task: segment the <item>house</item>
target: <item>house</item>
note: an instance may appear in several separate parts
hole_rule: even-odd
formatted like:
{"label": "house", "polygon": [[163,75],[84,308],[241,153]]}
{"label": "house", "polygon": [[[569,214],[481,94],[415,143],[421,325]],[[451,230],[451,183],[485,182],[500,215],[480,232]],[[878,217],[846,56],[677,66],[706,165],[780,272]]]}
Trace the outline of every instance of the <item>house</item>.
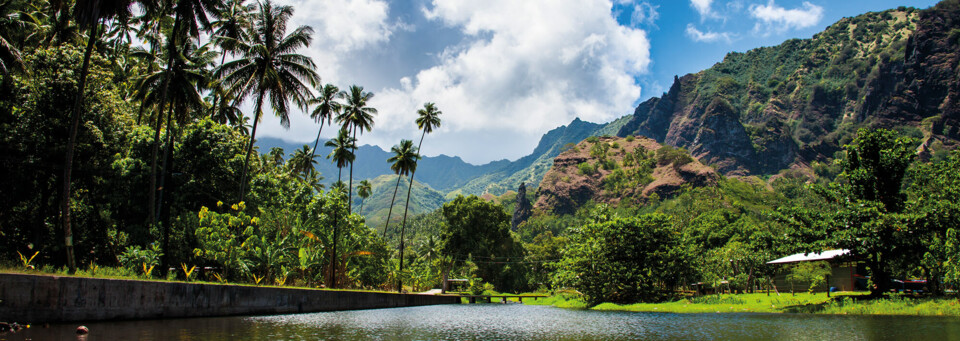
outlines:
{"label": "house", "polygon": [[[825,283],[815,288],[814,291],[823,292],[832,287],[839,291],[845,291],[866,290],[866,278],[862,275],[866,273],[864,265],[851,257],[850,250],[840,249],[823,251],[818,253],[801,253],[795,254],[767,262],[767,264],[794,264],[802,262],[821,261],[826,261],[830,264],[831,272]],[[780,292],[795,291],[806,291],[810,286],[810,282],[792,281],[788,280],[789,271],[783,271],[774,277],[774,283]]]}

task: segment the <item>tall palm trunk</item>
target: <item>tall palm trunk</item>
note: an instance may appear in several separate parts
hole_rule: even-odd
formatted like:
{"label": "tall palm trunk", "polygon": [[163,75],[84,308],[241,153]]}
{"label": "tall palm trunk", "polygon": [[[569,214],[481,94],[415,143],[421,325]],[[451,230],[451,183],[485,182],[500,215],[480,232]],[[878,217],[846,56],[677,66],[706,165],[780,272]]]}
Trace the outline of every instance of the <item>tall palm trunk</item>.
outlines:
{"label": "tall palm trunk", "polygon": [[352,184],[353,170],[353,166],[355,162],[356,150],[356,132],[358,126],[354,125],[352,135],[353,133],[354,148],[352,148],[352,152],[354,156],[354,161],[350,162],[349,182],[348,187],[348,213],[352,213],[352,193],[353,189]]}
{"label": "tall palm trunk", "polygon": [[[320,129],[318,131],[317,137],[315,141],[315,145],[311,151],[310,158],[310,160],[313,160],[315,156],[316,151],[318,147],[319,140],[321,135],[323,126],[323,122],[321,121]],[[307,170],[306,169],[305,172],[305,176],[307,172]],[[312,164],[311,162],[311,167],[313,167]]]}
{"label": "tall palm trunk", "polygon": [[250,141],[247,150],[242,172],[240,185],[239,200],[238,202],[242,202],[245,194],[244,187],[246,183],[246,177],[248,169],[249,161],[255,139],[256,131],[262,112],[263,97],[265,96],[265,90],[261,89],[257,97],[256,106],[254,117],[254,123],[251,132]]}
{"label": "tall palm trunk", "polygon": [[[97,37],[100,24],[99,18],[96,22],[91,28],[81,69],[78,85],[78,91],[74,103],[68,142],[65,158],[63,182],[63,190],[60,207],[61,211],[61,221],[64,233],[67,263],[70,273],[76,272],[76,265],[74,253],[73,235],[71,223],[70,206],[73,163],[74,151],[76,143],[85,85],[90,62]],[[99,6],[94,11],[94,18],[99,17]]]}
{"label": "tall palm trunk", "polygon": [[383,238],[385,239],[386,234],[390,222],[390,218],[392,214],[392,208],[393,208],[396,196],[402,176],[398,173],[397,185],[396,183],[395,191],[393,195],[393,199],[391,201],[390,209],[388,210],[388,214],[385,226],[383,233]]}
{"label": "tall palm trunk", "polygon": [[172,69],[176,48],[175,40],[180,27],[180,15],[178,11],[175,20],[173,30],[168,42],[168,54],[169,54],[166,73],[161,90],[161,95],[158,108],[157,123],[154,135],[151,166],[150,187],[148,199],[150,226],[155,226],[157,222],[158,217],[156,198],[158,189],[157,186],[157,165],[159,152],[160,136],[160,131],[162,127],[163,115],[163,109],[165,108],[168,94],[168,90]]}
{"label": "tall palm trunk", "polygon": [[[402,223],[401,233],[400,240],[400,262],[399,266],[400,272],[401,274],[403,270],[404,246],[404,242],[405,224],[408,210],[409,206],[409,202],[412,190],[416,167],[411,171],[410,178],[410,182],[408,188],[408,190]],[[424,129],[419,144],[418,142],[417,153],[418,159],[414,162],[419,163],[420,149],[426,133],[426,129]],[[399,279],[400,278],[398,275],[399,290],[402,291],[402,280]]]}
{"label": "tall palm trunk", "polygon": [[[211,116],[212,116],[216,115],[220,98],[219,93],[214,89],[213,94],[214,92],[214,97]],[[226,51],[222,51],[222,56],[220,66],[224,66],[223,65],[225,61]]]}
{"label": "tall palm trunk", "polygon": [[[162,176],[160,179],[159,191],[157,205],[157,212],[158,216],[163,213],[164,194],[166,191],[165,181],[169,178],[170,174],[168,165],[173,151],[174,137],[176,134],[172,119],[174,111],[174,105],[171,104],[167,114],[167,140],[163,155],[162,171]],[[162,248],[164,252],[161,261],[161,267],[160,271],[161,277],[166,277],[169,267],[168,259],[170,252],[168,251],[169,231],[169,219],[165,219],[162,230]],[[156,218],[159,222],[159,217]]]}

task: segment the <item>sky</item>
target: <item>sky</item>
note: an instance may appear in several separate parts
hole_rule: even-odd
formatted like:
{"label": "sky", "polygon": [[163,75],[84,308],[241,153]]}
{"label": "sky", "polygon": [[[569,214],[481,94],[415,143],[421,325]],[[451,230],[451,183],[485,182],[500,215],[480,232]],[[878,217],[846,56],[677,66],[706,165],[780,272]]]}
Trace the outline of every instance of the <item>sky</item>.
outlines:
{"label": "sky", "polygon": [[[275,2],[294,6],[295,11],[290,28],[306,24],[314,29],[312,45],[300,52],[314,59],[323,82],[345,89],[355,84],[374,94],[370,105],[378,110],[372,131],[358,135],[358,143],[376,145],[386,150],[403,139],[419,140],[420,132],[415,125],[416,111],[431,101],[443,112],[441,127],[427,136],[422,149],[423,155],[447,154],[477,165],[500,159],[514,160],[532,152],[543,133],[577,119],[601,124],[632,113],[637,104],[668,89],[674,76],[697,72],[719,62],[729,52],[776,45],[790,38],[808,38],[841,18],[902,6],[926,8],[937,2],[930,0],[806,0],[674,0],[666,1],[618,0],[280,0]],[[291,127],[285,130],[274,115],[266,109],[256,137],[275,137],[290,142],[312,143],[320,126],[301,111],[291,112]],[[322,134],[325,140],[335,136],[336,126],[326,126]],[[252,112],[248,103],[245,112]]]}

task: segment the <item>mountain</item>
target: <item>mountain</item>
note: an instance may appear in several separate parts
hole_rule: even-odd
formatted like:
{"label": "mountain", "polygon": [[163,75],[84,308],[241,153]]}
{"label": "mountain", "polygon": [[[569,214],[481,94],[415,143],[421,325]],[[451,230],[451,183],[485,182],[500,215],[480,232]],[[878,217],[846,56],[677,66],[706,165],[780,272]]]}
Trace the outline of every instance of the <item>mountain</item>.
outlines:
{"label": "mountain", "polygon": [[901,8],[842,19],[810,39],[791,39],[778,46],[759,48],[743,53],[731,53],[711,68],[675,79],[668,92],[639,104],[628,122],[617,132],[617,136],[642,135],[670,145],[689,149],[694,156],[728,175],[771,174],[790,167],[802,167],[810,162],[828,160],[863,127],[882,127],[895,129],[924,140],[924,146],[956,145],[960,123],[958,61],[960,37],[960,0],[942,1],[928,10]]}
{"label": "mountain", "polygon": [[[397,186],[397,175],[392,174],[378,176],[370,180],[372,189],[370,197],[363,201],[362,213],[367,219],[369,225],[375,227],[378,231],[382,231],[385,222],[390,208],[390,204]],[[408,218],[416,215],[430,212],[440,207],[446,202],[444,194],[415,180],[413,190],[411,194]],[[396,192],[396,199],[391,216],[391,227],[399,223],[403,216],[403,211],[409,180],[407,176],[400,181],[399,188]],[[360,200],[355,197],[354,207],[360,212]]]}
{"label": "mountain", "polygon": [[715,170],[690,157],[685,150],[662,145],[649,138],[630,136],[626,138],[612,137],[589,138],[578,144],[568,148],[555,158],[552,168],[547,172],[539,186],[539,197],[534,207],[544,211],[560,214],[572,214],[581,206],[589,201],[617,204],[623,202],[638,204],[657,198],[666,198],[674,194],[684,185],[699,186],[715,185],[719,177]]}
{"label": "mountain", "polygon": [[[452,157],[444,155],[433,157],[424,157],[419,164],[416,179],[440,191],[446,192],[464,185],[469,181],[489,172],[503,167],[508,161],[498,161],[479,166],[467,163],[459,157]],[[393,155],[377,146],[364,145],[359,147],[356,152],[356,163],[354,167],[354,179],[371,179],[381,175],[393,174],[386,160]],[[325,178],[325,183],[332,183],[336,181],[338,170],[333,162],[326,158],[332,151],[332,147],[324,147],[321,143],[317,151],[317,163],[315,167]],[[261,153],[266,153],[272,148],[277,147],[281,148],[289,155],[305,144],[288,142],[275,138],[262,138],[255,141]],[[347,179],[349,169],[344,169],[343,178]],[[308,147],[312,147],[312,143],[307,143]]]}

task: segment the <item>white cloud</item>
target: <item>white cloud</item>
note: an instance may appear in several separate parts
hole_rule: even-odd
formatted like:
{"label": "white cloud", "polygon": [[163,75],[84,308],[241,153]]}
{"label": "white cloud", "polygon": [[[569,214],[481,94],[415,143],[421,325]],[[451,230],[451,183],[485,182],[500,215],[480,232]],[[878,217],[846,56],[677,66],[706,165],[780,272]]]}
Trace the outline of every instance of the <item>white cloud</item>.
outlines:
{"label": "white cloud", "polygon": [[[416,137],[415,112],[424,102],[435,102],[444,113],[441,134],[472,134],[489,131],[487,140],[475,141],[477,145],[513,144],[516,150],[521,143],[532,145],[545,131],[570,122],[576,117],[595,122],[603,122],[630,112],[641,91],[634,77],[646,71],[650,61],[648,40],[644,31],[619,25],[611,15],[611,2],[602,0],[582,1],[511,1],[435,0],[430,8],[422,10],[425,16],[461,30],[468,37],[464,44],[452,46],[441,54],[437,65],[420,71],[411,79],[404,80],[402,88],[381,90],[372,102],[379,110],[376,141],[382,145],[390,145],[400,138]],[[521,156],[531,151],[525,146],[518,150],[498,151],[489,155]],[[463,153],[438,146],[441,152],[458,155]],[[473,161],[490,160],[484,156],[469,158]],[[506,136],[514,137],[503,141]]]}
{"label": "white cloud", "polygon": [[[294,14],[288,26],[288,33],[298,26],[307,25],[314,29],[313,39],[311,47],[297,51],[311,58],[317,66],[317,72],[322,78],[323,83],[337,84],[344,89],[350,84],[340,84],[351,80],[350,70],[345,70],[342,66],[345,58],[354,53],[379,46],[387,42],[396,29],[410,29],[403,22],[390,23],[388,4],[382,0],[279,0],[276,4],[291,5],[294,9]],[[265,136],[281,138],[290,141],[311,141],[316,137],[318,125],[295,108],[289,113],[291,124],[289,130],[284,130],[269,109],[265,109],[262,121],[259,126],[257,136]],[[252,98],[248,98],[241,109],[248,115],[254,111]]]}
{"label": "white cloud", "polygon": [[[295,24],[311,24],[317,31],[313,45],[306,53],[315,59],[324,82],[347,86],[356,80],[361,71],[340,67],[358,56],[384,52],[404,32],[412,32],[406,39],[426,36],[428,32],[415,31],[421,26],[437,25],[456,32],[460,37],[446,44],[441,52],[422,56],[434,61],[392,81],[384,88],[366,88],[376,94],[370,104],[379,110],[373,130],[360,138],[360,144],[374,144],[387,149],[401,139],[417,139],[420,135],[414,123],[416,112],[426,102],[435,102],[444,113],[442,126],[427,138],[424,146],[426,155],[448,154],[462,156],[467,162],[482,163],[496,159],[515,158],[528,154],[546,131],[568,123],[576,117],[593,122],[605,122],[633,111],[633,103],[641,94],[636,78],[646,72],[650,62],[650,44],[644,30],[619,25],[611,12],[613,5],[610,0],[535,0],[513,1],[436,0],[413,13],[389,13],[393,8],[378,0],[330,0],[339,3],[348,3],[347,8],[369,7],[370,11],[354,17],[354,10],[336,9],[336,4],[307,0],[284,0],[294,2],[296,13]],[[313,140],[317,127],[307,116],[291,113],[291,129],[284,132],[268,112],[260,126],[264,136],[280,137],[292,141]],[[655,7],[650,6],[642,20],[655,21]],[[423,18],[416,27],[399,22],[399,16],[415,22]],[[324,129],[324,136],[330,136],[334,129]],[[338,28],[333,22],[348,26]]]}
{"label": "white cloud", "polygon": [[759,32],[766,28],[768,32],[771,30],[781,32],[790,29],[800,29],[810,27],[815,25],[823,18],[823,8],[808,2],[803,2],[801,8],[786,9],[775,4],[774,0],[769,0],[768,5],[751,5],[749,9],[750,15],[759,21],[755,27],[755,31]]}
{"label": "white cloud", "polygon": [[733,38],[729,32],[713,32],[711,31],[703,32],[698,29],[692,24],[688,24],[685,33],[686,31],[686,35],[695,41],[700,42],[707,42],[709,43],[721,41],[728,43],[731,43]]}
{"label": "white cloud", "polygon": [[631,25],[635,27],[641,25],[655,26],[655,22],[659,19],[658,5],[653,5],[646,1],[641,1],[633,5],[633,11],[631,15]]}
{"label": "white cloud", "polygon": [[691,0],[691,5],[700,15],[702,21],[708,18],[721,18],[717,13],[713,11],[711,7],[713,0]]}

